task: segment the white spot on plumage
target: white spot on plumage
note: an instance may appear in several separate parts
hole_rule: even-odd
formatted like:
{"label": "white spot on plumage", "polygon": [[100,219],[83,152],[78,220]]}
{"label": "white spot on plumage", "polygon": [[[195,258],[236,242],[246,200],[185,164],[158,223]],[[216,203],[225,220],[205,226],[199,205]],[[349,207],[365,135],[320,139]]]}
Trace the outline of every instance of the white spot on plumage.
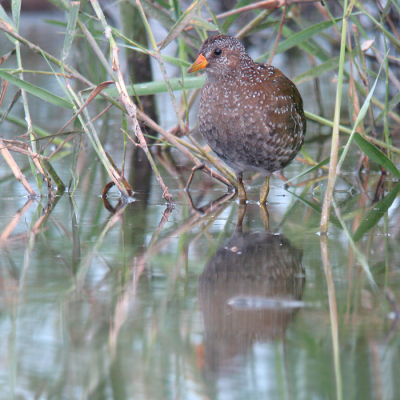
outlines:
{"label": "white spot on plumage", "polygon": [[[303,116],[297,113],[301,106],[294,106],[294,100],[300,98],[294,85],[277,70],[272,67],[254,63],[247,55],[242,45],[234,38],[220,36],[214,41],[209,38],[207,54],[210,54],[217,45],[221,48],[237,49],[240,53],[240,69],[226,70],[229,66],[229,57],[221,58],[221,64],[206,70],[207,74],[207,82],[203,88],[199,116],[199,123],[200,131],[213,149],[237,172],[248,170],[256,170],[260,172],[270,173],[287,165],[297,152],[301,145],[304,135]],[[227,140],[233,135],[239,138],[234,144]],[[252,157],[250,162],[248,156],[250,151]],[[219,76],[217,71],[224,71]]]}

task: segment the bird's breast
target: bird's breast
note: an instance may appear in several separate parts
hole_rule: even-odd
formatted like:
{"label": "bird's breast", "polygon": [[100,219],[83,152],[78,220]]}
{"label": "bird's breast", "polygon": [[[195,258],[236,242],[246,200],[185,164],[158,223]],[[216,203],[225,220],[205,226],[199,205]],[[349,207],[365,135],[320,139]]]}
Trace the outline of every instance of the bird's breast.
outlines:
{"label": "bird's breast", "polygon": [[297,105],[295,99],[296,92],[291,92],[292,87],[287,85],[283,90],[274,88],[273,83],[260,85],[257,79],[244,81],[239,79],[221,83],[217,82],[206,82],[202,90],[199,109],[199,129],[205,139],[213,150],[231,166],[236,170],[274,171],[281,168],[291,161],[302,145],[305,127],[305,121],[302,106]]}

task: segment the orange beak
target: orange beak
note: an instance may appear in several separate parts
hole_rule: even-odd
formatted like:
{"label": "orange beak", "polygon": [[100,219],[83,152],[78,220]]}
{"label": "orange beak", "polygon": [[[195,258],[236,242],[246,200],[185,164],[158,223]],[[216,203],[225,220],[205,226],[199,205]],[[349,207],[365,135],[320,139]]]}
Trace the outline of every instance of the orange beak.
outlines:
{"label": "orange beak", "polygon": [[206,67],[208,63],[205,57],[201,54],[200,54],[195,62],[191,65],[187,71],[189,73],[191,73],[197,71]]}

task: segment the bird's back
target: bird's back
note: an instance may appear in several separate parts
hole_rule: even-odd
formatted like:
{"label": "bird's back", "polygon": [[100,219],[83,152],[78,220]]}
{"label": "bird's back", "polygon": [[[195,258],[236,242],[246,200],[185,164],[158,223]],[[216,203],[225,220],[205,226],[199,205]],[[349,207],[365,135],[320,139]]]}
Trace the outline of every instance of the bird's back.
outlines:
{"label": "bird's back", "polygon": [[268,65],[255,63],[251,61],[242,64],[235,73],[216,80],[207,79],[202,91],[199,112],[199,128],[205,139],[213,150],[230,166],[237,172],[250,171],[256,171],[268,174],[283,168],[290,163],[299,150],[303,142],[306,128],[306,124],[301,97],[295,85],[278,69]]}

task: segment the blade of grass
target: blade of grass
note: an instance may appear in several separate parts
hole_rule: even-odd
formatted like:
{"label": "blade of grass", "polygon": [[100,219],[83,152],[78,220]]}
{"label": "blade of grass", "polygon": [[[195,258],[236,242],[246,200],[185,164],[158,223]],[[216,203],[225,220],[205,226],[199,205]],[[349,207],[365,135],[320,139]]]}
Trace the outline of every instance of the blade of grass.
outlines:
{"label": "blade of grass", "polygon": [[[302,177],[305,175],[310,173],[319,169],[323,166],[328,164],[330,160],[330,156],[327,157],[319,163],[302,173],[286,181],[285,180],[285,184],[289,183]],[[338,153],[339,157],[343,152],[344,148],[343,147],[339,149]]]}
{"label": "blade of grass", "polygon": [[18,33],[19,29],[20,14],[21,8],[21,0],[12,0],[11,5],[13,19],[14,21],[15,29]]}
{"label": "blade of grass", "polygon": [[384,199],[377,203],[372,206],[373,208],[367,213],[354,234],[353,237],[354,242],[358,242],[367,232],[375,226],[388,210],[393,203],[397,196],[400,190],[400,183],[397,184],[390,193],[385,196]]}
{"label": "blade of grass", "polygon": [[[175,21],[162,9],[153,5],[150,1],[146,0],[141,0],[141,5],[148,15],[161,23],[167,31],[171,30],[175,23]],[[184,31],[181,32],[181,36],[185,43],[190,46],[194,48],[199,48],[202,42],[197,38]],[[130,0],[128,1],[136,6],[136,0]]]}
{"label": "blade of grass", "polygon": [[[159,93],[163,93],[168,92],[168,88],[166,82],[163,80],[136,84],[133,85],[133,90],[129,87],[127,88],[129,96],[130,95],[134,97],[135,93],[139,96],[151,95]],[[185,90],[196,89],[200,88],[204,85],[205,81],[205,76],[198,77],[185,77]],[[172,91],[182,91],[183,89],[182,79],[174,78],[169,81],[170,87]],[[118,89],[114,88],[104,89],[104,92],[111,96],[118,96]],[[84,94],[84,98],[88,96],[88,94]]]}
{"label": "blade of grass", "polygon": [[366,275],[371,284],[375,287],[377,286],[373,277],[365,255],[361,253],[355,244],[355,240],[354,239],[349,231],[345,222],[341,216],[340,210],[333,198],[333,206],[335,210],[336,215],[344,231],[346,232],[350,245],[352,248]]}
{"label": "blade of grass", "polygon": [[[335,23],[332,21],[326,21],[315,25],[313,25],[309,28],[295,34],[290,37],[279,44],[276,50],[276,54],[278,54],[286,51],[293,47],[298,46],[303,43],[327,29],[331,27]],[[267,59],[271,53],[271,51],[268,51],[257,58],[263,59]],[[336,21],[340,22],[343,18],[338,18]]]}
{"label": "blade of grass", "polygon": [[[343,153],[338,163],[336,171],[336,175],[339,175],[341,167],[348,152],[351,143],[356,133],[357,135],[358,142],[360,142],[359,137],[362,137],[355,131],[364,118],[369,109],[371,99],[376,88],[382,68],[385,63],[382,63],[379,70],[378,75],[375,80],[375,81],[358,114],[352,130],[352,132],[348,140]],[[372,145],[367,142],[369,146],[364,146],[365,149],[369,150]],[[376,152],[372,150],[371,152],[372,156],[376,156]],[[399,173],[396,167],[393,165],[394,169]],[[386,161],[380,157],[377,158],[383,160],[386,164]],[[388,54],[386,53],[385,60]],[[369,154],[365,153],[367,156]]]}
{"label": "blade of grass", "polygon": [[[25,128],[27,128],[27,124],[25,120],[14,116],[9,114],[8,114],[5,119],[10,122],[13,123],[18,126]],[[33,125],[33,130],[37,135],[45,137],[45,136],[49,136],[53,135],[49,132],[35,125]],[[4,112],[0,110],[0,116],[4,115],[5,112]],[[61,144],[61,140],[58,140],[57,144]]]}
{"label": "blade of grass", "polygon": [[[259,14],[251,21],[236,34],[236,36],[239,40],[244,38],[248,33],[252,32],[257,31],[261,24],[274,10],[264,10]],[[274,21],[271,23],[275,24],[278,24],[278,21]]]}
{"label": "blade of grass", "polygon": [[48,91],[37,86],[31,84],[5,71],[0,68],[0,77],[8,81],[18,87],[45,101],[49,102],[60,107],[71,109],[73,108],[73,104],[66,100],[56,95],[55,95]]}
{"label": "blade of grass", "polygon": [[[340,56],[338,56],[330,59],[310,69],[294,78],[293,81],[296,85],[303,83],[318,77],[327,72],[329,72],[338,68],[340,60]],[[350,58],[351,54],[345,54],[345,62]]]}
{"label": "blade of grass", "polygon": [[[297,45],[299,48],[323,61],[327,61],[331,58],[331,54],[325,50],[318,44],[314,43],[310,38],[308,41],[304,41]],[[282,26],[282,37],[290,38],[298,33],[291,29],[287,26]],[[265,58],[261,57],[257,57],[256,60],[257,62],[261,62],[265,61]]]}
{"label": "blade of grass", "polygon": [[196,16],[192,19],[192,24],[209,31],[216,31],[222,34],[226,33],[222,30],[222,27],[215,14],[210,7],[206,1],[205,6],[205,7],[208,13],[212,19],[214,23],[213,25],[209,22]]}
{"label": "blade of grass", "polygon": [[[227,31],[232,24],[239,18],[241,14],[239,13],[232,15],[227,17],[222,25],[222,28],[223,32],[227,32]],[[241,8],[248,5],[253,2],[250,0],[240,0],[234,5],[236,6],[232,9],[236,9]]]}
{"label": "blade of grass", "polygon": [[390,172],[394,175],[400,180],[400,172],[389,158],[385,155],[376,147],[364,139],[359,133],[355,132],[354,135],[354,140],[358,146],[361,150],[363,152],[372,160],[383,167],[386,170]]}
{"label": "blade of grass", "polygon": [[64,61],[68,56],[74,39],[76,26],[77,21],[80,7],[80,1],[71,1],[69,10],[68,15],[68,22],[64,41],[64,45],[61,54],[61,59]]}
{"label": "blade of grass", "polygon": [[[0,20],[1,20],[6,24],[13,30],[15,30],[15,26],[13,22],[5,11],[3,7],[0,2]],[[13,44],[16,40],[9,36],[7,36]]]}
{"label": "blade of grass", "polygon": [[196,12],[203,6],[206,0],[195,0],[185,11],[176,22],[161,44],[159,50],[163,49],[172,41],[179,36],[193,17]]}
{"label": "blade of grass", "polygon": [[178,120],[179,126],[182,133],[186,133],[186,128],[182,117],[180,114],[178,105],[175,97],[169,83],[169,79],[164,63],[162,59],[161,54],[156,43],[154,36],[147,18],[145,14],[140,0],[135,0],[138,7],[145,27],[147,32],[154,51],[154,55],[157,60],[167,86],[169,95],[176,115]]}
{"label": "blade of grass", "polygon": [[[315,211],[319,214],[322,214],[322,210],[320,206],[318,204],[312,203],[309,201],[300,196],[297,195],[293,192],[286,189],[286,191],[303,203]],[[340,222],[339,222],[335,216],[332,216],[332,217],[330,220],[331,223],[336,226],[340,228],[341,226]]]}
{"label": "blade of grass", "polygon": [[396,49],[399,53],[400,49],[400,41],[391,33],[385,28],[385,26],[378,21],[369,13],[367,11],[363,5],[362,6],[362,2],[358,2],[357,6],[363,13],[365,15],[370,19],[383,34],[392,44]]}

